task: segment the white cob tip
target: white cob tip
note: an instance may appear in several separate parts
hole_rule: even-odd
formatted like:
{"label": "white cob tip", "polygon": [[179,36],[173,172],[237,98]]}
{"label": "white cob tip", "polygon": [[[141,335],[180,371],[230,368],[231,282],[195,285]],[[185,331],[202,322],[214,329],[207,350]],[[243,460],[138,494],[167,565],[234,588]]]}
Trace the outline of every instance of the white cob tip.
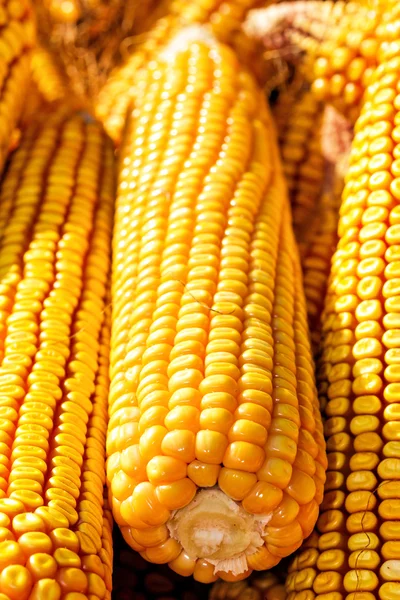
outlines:
{"label": "white cob tip", "polygon": [[205,559],[214,566],[214,574],[218,571],[231,572],[234,576],[239,575],[248,569],[246,556],[255,553],[264,543],[265,527],[271,518],[272,514],[264,515],[253,515],[247,512],[238,504],[217,488],[200,490],[191,502],[185,507],[174,512],[171,518],[167,524],[171,537],[179,541],[186,553],[193,559],[201,558]]}

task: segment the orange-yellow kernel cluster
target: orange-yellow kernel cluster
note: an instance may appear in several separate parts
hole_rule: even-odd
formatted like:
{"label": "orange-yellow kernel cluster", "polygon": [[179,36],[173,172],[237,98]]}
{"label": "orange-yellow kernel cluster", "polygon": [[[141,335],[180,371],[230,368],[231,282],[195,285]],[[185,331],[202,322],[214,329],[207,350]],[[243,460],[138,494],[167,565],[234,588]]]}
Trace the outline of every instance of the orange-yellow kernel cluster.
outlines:
{"label": "orange-yellow kernel cluster", "polygon": [[[290,113],[286,115],[285,125],[278,130],[282,156],[284,174],[287,182],[292,209],[294,229],[297,235],[303,226],[309,226],[322,192],[325,175],[325,164],[321,146],[321,129],[325,105],[315,100],[311,92],[306,89],[301,89],[296,95],[296,99],[291,108]],[[278,114],[287,106],[284,92],[275,109]],[[279,106],[282,101],[282,108]]]}
{"label": "orange-yellow kernel cluster", "polygon": [[0,7],[0,83],[1,87],[0,104],[0,171],[2,170],[8,154],[14,130],[17,125],[22,113],[28,89],[30,73],[30,51],[33,46],[35,37],[32,10],[27,0],[5,0]]}
{"label": "orange-yellow kernel cluster", "polygon": [[283,179],[271,122],[263,100],[251,77],[239,68],[231,49],[216,44],[190,43],[187,51],[170,55],[168,61],[150,64],[147,85],[128,126],[121,154],[114,245],[110,417],[107,445],[110,494],[114,515],[127,542],[151,562],[167,563],[178,572],[204,582],[215,581],[214,568],[204,557],[194,561],[168,532],[170,513],[189,504],[199,488],[216,486],[252,515],[272,513],[273,517],[266,528],[265,545],[247,558],[248,571],[268,568],[295,549],[311,531],[322,496],[325,473],[324,445],[314,382],[299,264],[291,229]]}
{"label": "orange-yellow kernel cluster", "polygon": [[111,516],[103,504],[103,486],[105,482],[105,463],[104,450],[107,416],[109,323],[103,323],[109,262],[113,200],[113,151],[100,127],[79,116],[67,116],[62,112],[46,116],[46,124],[38,122],[27,131],[11,161],[0,191],[0,383],[1,387],[0,484],[0,593],[12,600],[58,600],[62,598],[110,598],[112,561]]}
{"label": "orange-yellow kernel cluster", "polygon": [[316,207],[312,218],[299,237],[299,246],[303,277],[304,289],[313,351],[315,355],[319,348],[321,331],[321,316],[323,311],[329,276],[332,256],[335,250],[337,241],[337,227],[341,194],[343,187],[341,178],[337,177],[332,184],[322,194]]}

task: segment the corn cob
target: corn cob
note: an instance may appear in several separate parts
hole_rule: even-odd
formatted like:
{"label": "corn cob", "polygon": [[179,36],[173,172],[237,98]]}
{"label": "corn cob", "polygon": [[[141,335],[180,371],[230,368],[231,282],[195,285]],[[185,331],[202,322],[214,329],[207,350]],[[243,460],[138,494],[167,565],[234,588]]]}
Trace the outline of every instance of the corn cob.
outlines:
{"label": "corn cob", "polygon": [[323,113],[318,151],[323,160],[321,171],[323,189],[320,196],[315,203],[314,210],[302,227],[297,230],[297,237],[303,274],[304,288],[313,351],[315,355],[319,347],[321,318],[329,276],[331,259],[337,243],[337,228],[341,196],[344,176],[347,171],[349,154],[351,145],[352,133],[347,121],[332,107],[326,106]]}
{"label": "corn cob", "polygon": [[247,12],[256,4],[258,0],[228,0],[224,2],[217,0],[175,0],[170,7],[168,14],[159,19],[144,38],[139,37],[137,50],[125,62],[122,66],[118,66],[111,74],[107,82],[101,90],[95,103],[95,110],[97,118],[103,123],[107,132],[114,141],[120,142],[124,124],[128,109],[135,94],[136,73],[147,64],[149,60],[159,52],[162,48],[184,25],[207,24],[213,34],[226,43],[231,43],[240,53],[242,60],[251,63],[256,72],[260,73],[258,57],[255,53],[255,48],[240,31],[240,26]]}
{"label": "corn cob", "polygon": [[34,28],[32,10],[27,0],[9,0],[1,2],[0,11],[0,80],[1,84],[0,107],[0,172],[1,172],[8,154],[14,130],[21,116],[29,82],[29,74],[30,52],[34,42]]}
{"label": "corn cob", "polygon": [[[302,87],[298,92],[290,113],[286,113],[286,124],[278,129],[285,177],[287,182],[292,209],[295,233],[310,221],[322,191],[324,176],[324,160],[321,147],[321,129],[325,105],[315,100],[311,92]],[[279,111],[287,111],[287,101],[284,93],[274,110],[274,117],[277,112],[279,122]],[[289,90],[289,95],[293,94]]]}
{"label": "corn cob", "polygon": [[231,583],[220,581],[216,582],[213,586],[209,596],[209,600],[286,600],[286,590],[280,573],[274,573],[274,571],[268,571],[263,574],[240,582]]}
{"label": "corn cob", "polygon": [[157,61],[151,61],[143,77],[121,150],[119,188],[113,244],[114,256],[112,292],[113,314],[107,476],[114,516],[127,542],[149,562],[168,563],[174,571],[208,583],[220,577],[234,580],[274,565],[296,548],[311,531],[322,497],[325,474],[324,443],[316,394],[297,251],[290,226],[289,207],[272,123],[263,96],[250,75],[241,69],[234,53],[199,27],[185,29]]}
{"label": "corn cob", "polygon": [[37,121],[23,136],[19,148],[12,157],[0,191],[0,401],[1,423],[0,458],[0,596],[23,600],[40,600],[110,598],[112,561],[111,516],[103,504],[103,486],[105,482],[105,463],[104,450],[107,421],[109,325],[104,319],[106,284],[109,266],[113,189],[113,149],[99,126],[78,115],[72,116],[63,110],[45,117],[46,123]]}
{"label": "corn cob", "polygon": [[327,187],[322,193],[311,221],[299,237],[299,249],[303,274],[304,290],[306,301],[309,326],[312,344],[313,354],[316,355],[320,344],[320,321],[323,309],[330,269],[331,259],[337,243],[337,228],[340,200],[342,188],[342,179],[336,178],[332,187]]}
{"label": "corn cob", "polygon": [[250,37],[263,40],[267,50],[279,50],[284,59],[297,61],[304,52],[306,56],[302,69],[305,76],[312,84],[312,90],[317,100],[330,103],[353,124],[358,115],[364,91],[376,66],[379,43],[376,33],[382,16],[382,10],[372,10],[358,1],[336,2],[301,1],[294,3],[287,3],[250,12],[245,29]]}
{"label": "corn cob", "polygon": [[293,563],[287,583],[289,600],[328,595],[333,598],[378,598],[385,600],[396,598],[400,592],[400,577],[398,568],[399,544],[399,431],[397,415],[398,397],[398,254],[398,203],[400,191],[397,163],[398,149],[400,45],[397,36],[400,25],[399,15],[387,14],[388,26],[383,22],[378,35],[386,38],[378,55],[379,64],[367,89],[365,101],[356,126],[340,214],[338,247],[334,256],[323,322],[321,366],[319,372],[320,392],[327,400],[325,430],[328,454],[328,472],[322,511],[312,543]]}

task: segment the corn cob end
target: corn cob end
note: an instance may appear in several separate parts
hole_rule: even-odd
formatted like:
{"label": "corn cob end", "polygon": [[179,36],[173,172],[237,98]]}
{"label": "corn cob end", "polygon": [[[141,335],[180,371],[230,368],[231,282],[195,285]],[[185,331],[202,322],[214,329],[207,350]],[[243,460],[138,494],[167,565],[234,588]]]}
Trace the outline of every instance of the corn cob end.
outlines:
{"label": "corn cob end", "polygon": [[246,555],[252,554],[264,543],[263,538],[265,526],[273,515],[253,516],[217,488],[199,491],[190,504],[174,513],[167,525],[171,536],[179,542],[188,555],[205,559],[214,566],[216,572],[223,571],[231,573],[235,578],[248,570]]}

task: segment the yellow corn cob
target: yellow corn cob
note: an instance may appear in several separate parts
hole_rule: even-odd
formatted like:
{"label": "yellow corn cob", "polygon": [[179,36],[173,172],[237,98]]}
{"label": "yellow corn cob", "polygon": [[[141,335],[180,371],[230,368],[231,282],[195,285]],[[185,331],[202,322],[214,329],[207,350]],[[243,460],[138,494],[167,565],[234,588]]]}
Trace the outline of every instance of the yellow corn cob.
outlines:
{"label": "yellow corn cob", "polygon": [[278,128],[279,138],[283,159],[283,167],[289,189],[296,237],[299,247],[307,309],[313,351],[314,355],[319,347],[320,324],[331,260],[337,241],[336,233],[342,184],[351,138],[349,128],[345,119],[332,108],[317,102],[297,74],[293,82],[286,90],[282,90],[273,112]]}
{"label": "yellow corn cob", "polygon": [[324,303],[332,256],[337,242],[337,227],[342,186],[342,179],[336,178],[333,187],[326,188],[322,193],[315,211],[310,222],[299,239],[299,246],[308,318],[314,356],[319,348],[320,338],[320,321]]}
{"label": "yellow corn cob", "polygon": [[253,577],[245,581],[231,583],[220,581],[216,582],[213,586],[209,596],[209,600],[286,600],[286,590],[279,573],[275,573],[271,570],[263,574]]}
{"label": "yellow corn cob", "polygon": [[228,0],[224,2],[220,0],[174,0],[167,15],[159,19],[144,38],[139,37],[137,50],[125,62],[122,66],[118,66],[111,74],[107,82],[100,91],[95,103],[95,110],[97,118],[103,123],[107,132],[113,140],[119,143],[129,106],[135,93],[135,84],[138,70],[144,67],[148,62],[184,25],[199,24],[207,24],[211,31],[215,35],[222,41],[229,42],[240,52],[242,59],[250,63],[259,72],[255,49],[240,31],[240,26],[247,12],[256,4],[258,0]]}
{"label": "yellow corn cob", "polygon": [[24,600],[38,600],[110,598],[112,558],[111,519],[103,504],[103,486],[105,482],[105,463],[104,450],[107,421],[109,323],[104,320],[106,285],[109,267],[113,189],[113,150],[100,127],[81,116],[70,116],[64,111],[49,115],[26,131],[1,184],[0,197],[0,400],[1,425],[0,446],[0,597]]}
{"label": "yellow corn cob", "polygon": [[[341,195],[343,188],[343,179],[348,167],[348,160],[352,135],[351,130],[346,120],[332,107],[328,106],[324,108],[320,132],[320,138],[316,149],[317,155],[322,161],[320,176],[322,180],[322,189],[318,198],[314,202],[314,207],[301,227],[297,229],[297,239],[299,246],[309,324],[314,354],[318,351],[320,336],[320,320],[324,303],[330,269],[331,259],[337,243],[337,228]],[[311,143],[315,140],[312,136]]]}
{"label": "yellow corn cob", "polygon": [[382,17],[382,10],[372,10],[358,1],[338,2],[301,1],[293,3],[284,3],[280,5],[254,11],[249,16],[244,29],[250,37],[263,40],[268,50],[280,50],[283,58],[298,60],[302,51],[306,53],[303,70],[306,77],[312,84],[312,90],[317,100],[331,103],[353,123],[359,114],[363,93],[377,62],[377,54],[379,43],[377,36],[377,29]]}
{"label": "yellow corn cob", "polygon": [[[304,87],[295,94],[296,98],[289,115],[286,111],[288,102],[283,95],[274,110],[274,116],[278,112],[278,120],[284,120],[279,117],[280,110],[286,112],[286,123],[278,129],[283,163],[283,168],[287,183],[292,209],[295,234],[312,218],[318,200],[321,195],[324,178],[324,160],[321,147],[321,130],[324,111],[325,107],[323,103],[316,101],[311,92]],[[292,95],[291,90],[288,95]]]}
{"label": "yellow corn cob", "polygon": [[113,315],[107,475],[114,516],[127,542],[150,562],[169,563],[172,569],[206,583],[221,577],[230,580],[246,577],[249,572],[269,568],[294,550],[311,531],[322,497],[325,474],[325,453],[309,343],[299,261],[290,225],[290,213],[273,126],[263,96],[250,75],[241,69],[233,51],[217,42],[204,30],[198,27],[185,29],[144,73],[121,150],[119,188],[113,245],[114,253],[112,293]]}
{"label": "yellow corn cob", "polygon": [[1,86],[0,105],[0,173],[8,154],[14,130],[20,118],[26,98],[29,83],[30,51],[34,42],[34,28],[32,10],[27,0],[4,0],[0,6],[0,82]]}
{"label": "yellow corn cob", "polygon": [[394,599],[400,594],[400,576],[398,566],[400,537],[399,526],[399,422],[397,416],[399,376],[398,362],[399,348],[399,227],[400,171],[398,166],[400,109],[399,96],[400,44],[398,38],[400,16],[392,13],[380,29],[380,35],[387,38],[378,56],[379,65],[367,90],[364,106],[357,122],[340,214],[338,247],[334,257],[324,317],[321,363],[319,374],[321,396],[327,399],[325,431],[328,454],[328,469],[325,496],[312,546],[294,561],[287,583],[290,600],[329,594],[330,598]]}

